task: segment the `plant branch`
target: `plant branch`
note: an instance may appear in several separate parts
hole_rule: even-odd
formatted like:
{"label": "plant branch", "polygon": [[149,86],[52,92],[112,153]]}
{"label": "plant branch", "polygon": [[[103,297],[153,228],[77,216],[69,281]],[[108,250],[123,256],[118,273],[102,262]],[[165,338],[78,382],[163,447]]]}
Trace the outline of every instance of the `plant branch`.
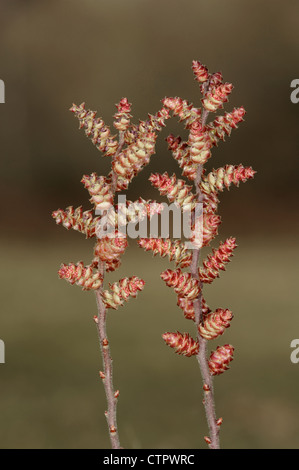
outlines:
{"label": "plant branch", "polygon": [[[108,408],[105,414],[107,421],[111,445],[113,449],[120,449],[120,443],[117,424],[117,400],[119,395],[119,391],[114,392],[113,381],[113,374],[112,361],[106,327],[106,315],[107,311],[101,296],[103,289],[102,285],[96,292],[95,291],[98,310],[98,314],[95,320],[96,322],[100,345],[103,363],[103,372],[99,372],[102,379],[106,396]],[[118,156],[122,149],[124,144],[124,131],[119,131],[119,144],[116,152],[114,158]],[[117,174],[112,171],[112,184],[111,189],[114,195],[116,190],[117,180]],[[99,260],[98,267],[104,282],[105,268],[105,262]]]}
{"label": "plant branch", "polygon": [[[196,357],[199,365],[203,381],[204,397],[203,403],[205,408],[206,416],[210,435],[207,441],[211,449],[216,449],[220,448],[219,439],[219,426],[216,419],[214,399],[213,384],[212,377],[209,370],[207,356],[207,340],[201,337],[198,330],[198,327],[202,320],[202,293],[203,283],[199,280],[198,265],[200,254],[200,249],[193,249],[190,271],[193,278],[197,279],[200,283],[200,292],[198,298],[194,300],[195,321],[197,333],[197,337],[199,344],[199,351]],[[203,195],[200,189],[200,185],[203,167],[199,165],[195,182],[197,202],[202,204],[203,200]],[[204,110],[202,114],[202,126],[205,126],[208,115],[208,111]]]}

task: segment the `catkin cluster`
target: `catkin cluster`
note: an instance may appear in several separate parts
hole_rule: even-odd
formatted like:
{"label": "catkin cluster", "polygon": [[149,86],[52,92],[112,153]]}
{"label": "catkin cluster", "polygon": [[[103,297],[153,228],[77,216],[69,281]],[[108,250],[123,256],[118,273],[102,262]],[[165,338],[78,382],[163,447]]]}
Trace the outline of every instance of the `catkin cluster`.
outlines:
{"label": "catkin cluster", "polygon": [[[165,97],[162,101],[164,107],[186,125],[187,139],[171,134],[166,138],[169,150],[181,169],[182,175],[194,184],[194,189],[182,179],[178,179],[175,174],[169,176],[167,172],[152,174],[149,178],[153,186],[159,190],[160,194],[167,197],[170,202],[174,202],[183,209],[191,210],[191,233],[190,240],[195,251],[209,245],[218,234],[221,218],[218,213],[219,199],[219,192],[252,178],[255,173],[254,169],[241,165],[228,165],[206,173],[204,166],[212,155],[212,148],[225,139],[244,120],[245,110],[242,106],[217,117],[209,123],[207,118],[210,113],[218,111],[227,102],[234,85],[223,81],[221,72],[209,73],[208,68],[198,61],[193,61],[192,66],[195,80],[199,84],[202,95],[202,108],[197,108],[191,103],[179,97]],[[210,284],[225,268],[237,246],[235,238],[229,237],[208,255],[194,274],[193,256],[188,253],[187,262],[181,263],[182,256],[185,261],[185,252],[181,241],[146,239],[139,240],[139,246],[163,257],[168,256],[170,261],[176,261],[177,270],[168,269],[160,274],[168,287],[173,288],[178,297],[177,304],[183,311],[185,318],[196,321],[195,304],[199,299],[200,311],[198,329],[198,341],[193,340],[188,333],[164,333],[163,340],[178,353],[188,356],[197,354],[201,340],[213,340],[220,336],[230,325],[233,315],[229,309],[217,308],[214,312],[210,309],[202,296],[202,284]],[[229,345],[217,348],[210,358],[209,367],[211,375],[217,375],[225,371],[233,357],[233,348]],[[202,203],[202,213],[195,210],[198,202]],[[182,271],[182,267],[193,269],[192,273]]]}
{"label": "catkin cluster", "polygon": [[[72,284],[76,283],[85,290],[102,288],[103,280],[102,273],[113,271],[120,266],[122,256],[128,245],[126,230],[127,224],[140,222],[146,217],[150,218],[155,214],[160,213],[164,208],[163,204],[140,198],[136,202],[127,201],[123,205],[115,201],[115,193],[127,188],[133,177],[137,175],[150,160],[151,155],[155,154],[155,145],[158,133],[165,126],[165,122],[170,116],[170,110],[164,106],[155,114],[149,114],[147,119],[135,124],[131,122],[131,104],[125,96],[116,105],[117,111],[114,116],[113,126],[119,134],[118,139],[116,135],[112,135],[110,129],[101,117],[97,117],[97,113],[86,108],[84,102],[80,105],[73,104],[70,109],[79,120],[79,128],[84,130],[86,135],[103,155],[111,158],[111,170],[105,177],[94,172],[89,175],[84,175],[81,180],[91,197],[90,201],[94,208],[101,215],[94,218],[92,210],[83,211],[81,206],[75,209],[71,206],[64,210],[60,209],[53,212],[52,216],[58,224],[85,234],[87,238],[96,237],[93,260],[89,266],[84,266],[82,262],[62,266],[59,271],[59,276]],[[103,301],[107,307],[116,308],[131,296],[135,297],[138,290],[143,289],[144,281],[134,276],[112,284],[110,291],[103,291]],[[186,263],[187,254],[181,253],[181,264]],[[99,269],[95,273],[92,269]]]}
{"label": "catkin cluster", "polygon": [[[183,179],[178,179],[175,174],[153,173],[149,178],[152,185],[172,203],[176,204],[183,212],[190,211],[192,249],[187,249],[183,240],[151,238],[141,238],[138,242],[139,247],[175,262],[176,269],[167,269],[161,273],[161,278],[176,293],[178,306],[183,312],[185,318],[194,321],[197,338],[193,339],[189,333],[169,332],[162,334],[163,339],[176,353],[187,357],[196,356],[202,361],[201,348],[205,348],[205,342],[219,338],[230,326],[233,315],[229,309],[218,308],[212,311],[202,294],[204,284],[210,284],[225,269],[237,245],[234,237],[228,238],[209,254],[199,267],[199,249],[207,247],[218,234],[221,218],[218,212],[219,202],[219,193],[254,177],[255,171],[250,167],[228,164],[207,173],[205,166],[212,156],[212,149],[232,133],[244,119],[245,110],[242,106],[210,120],[210,114],[223,108],[233,89],[233,84],[224,81],[221,72],[210,73],[207,67],[195,59],[192,63],[192,70],[202,96],[200,108],[177,96],[162,98],[162,108],[137,123],[132,123],[131,106],[127,98],[122,98],[116,105],[117,110],[113,117],[113,126],[118,135],[112,135],[110,129],[96,112],[86,109],[84,102],[80,105],[73,104],[71,110],[79,121],[79,126],[105,158],[110,158],[111,169],[105,177],[94,172],[83,176],[82,181],[89,194],[92,207],[100,213],[99,217],[93,216],[93,210],[83,211],[81,206],[76,209],[72,206],[54,211],[52,215],[57,224],[84,234],[88,238],[96,238],[92,263],[86,266],[81,262],[61,265],[58,275],[71,284],[77,284],[84,290],[97,290],[98,303],[104,306],[104,318],[106,309],[117,309],[144,288],[145,281],[137,276],[125,277],[110,285],[108,290],[103,287],[105,274],[118,268],[128,245],[127,229],[130,223],[135,224],[162,212],[164,205],[150,200],[127,201],[123,204],[116,201],[116,193],[127,189],[132,181],[150,161],[155,152],[158,134],[172,115],[185,125],[185,138],[171,134],[166,139],[170,151],[181,171]],[[204,365],[209,379],[226,371],[233,357],[234,349],[229,343],[216,348]],[[204,384],[206,394],[211,389]],[[206,437],[206,442],[211,444],[211,437]],[[203,206],[197,211],[199,203]],[[217,426],[222,423],[218,419]]]}

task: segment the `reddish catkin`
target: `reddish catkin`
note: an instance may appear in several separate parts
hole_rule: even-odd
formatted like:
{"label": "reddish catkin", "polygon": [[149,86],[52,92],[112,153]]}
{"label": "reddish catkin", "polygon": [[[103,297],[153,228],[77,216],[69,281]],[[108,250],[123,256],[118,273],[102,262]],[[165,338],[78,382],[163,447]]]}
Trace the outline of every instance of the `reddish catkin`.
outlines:
{"label": "reddish catkin", "polygon": [[82,261],[76,264],[76,265],[72,263],[68,264],[62,264],[58,272],[60,278],[67,280],[71,284],[76,284],[82,287],[83,290],[95,290],[102,286],[103,279],[99,272],[94,272],[90,266],[85,267]]}
{"label": "reddish catkin", "polygon": [[179,97],[165,97],[162,101],[163,105],[167,108],[172,111],[174,116],[178,116],[180,119],[180,121],[186,121],[186,126],[190,126],[193,121],[200,119],[201,115],[201,109],[193,107],[193,104],[188,102],[189,101],[184,100]]}
{"label": "reddish catkin", "polygon": [[209,246],[210,242],[218,235],[218,228],[221,223],[221,216],[211,213],[205,214],[204,212],[202,220],[202,237],[197,233],[196,228],[196,224],[192,226],[191,231],[190,241],[195,247],[200,248],[204,246]]}
{"label": "reddish catkin", "polygon": [[161,273],[161,277],[165,282],[168,287],[173,287],[176,293],[181,297],[185,297],[191,300],[197,298],[200,292],[200,288],[199,281],[193,278],[191,273],[183,272],[179,268],[174,271],[170,269],[168,269]]}
{"label": "reddish catkin", "polygon": [[112,206],[113,202],[113,194],[111,191],[111,186],[108,182],[107,178],[103,176],[98,176],[95,172],[90,175],[84,175],[81,181],[91,196],[90,202],[91,202],[95,205],[97,209],[103,211],[108,209]]}
{"label": "reddish catkin", "polygon": [[243,121],[243,118],[246,112],[243,106],[238,108],[234,108],[232,112],[223,114],[225,116],[219,116],[211,123],[207,127],[209,133],[210,139],[213,145],[217,145],[219,139],[224,141],[226,136],[230,136],[232,129],[236,129],[238,127],[237,124]]}
{"label": "reddish catkin", "polygon": [[138,291],[141,291],[144,287],[145,283],[143,279],[138,278],[137,276],[134,276],[130,278],[124,278],[119,281],[109,285],[111,290],[106,290],[102,292],[101,296],[103,301],[107,308],[118,309],[118,307],[123,305],[124,301],[127,301],[130,296],[134,298],[137,296]]}
{"label": "reddish catkin", "polygon": [[[121,262],[119,258],[114,258],[116,259],[110,260],[105,262],[105,271],[108,272],[112,272],[119,268],[121,264]],[[98,263],[100,259],[95,257],[93,261],[97,267],[100,265]]]}
{"label": "reddish catkin", "polygon": [[123,132],[127,130],[129,128],[130,124],[131,114],[130,115],[131,107],[131,103],[129,103],[127,98],[122,98],[119,103],[115,105],[117,108],[117,113],[113,116],[114,120],[113,124],[116,129]]}
{"label": "reddish catkin", "polygon": [[209,86],[207,91],[209,92],[210,91],[214,88],[217,87],[222,84],[223,80],[223,77],[221,72],[216,72],[212,74],[211,75],[209,79]]}
{"label": "reddish catkin", "polygon": [[218,346],[216,350],[210,354],[210,358],[208,364],[211,375],[219,375],[229,369],[229,364],[233,359],[234,348],[231,344],[227,344],[223,346]]}
{"label": "reddish catkin", "polygon": [[122,236],[116,231],[113,237],[108,237],[108,236],[98,239],[94,252],[95,257],[98,257],[101,261],[109,263],[113,261],[117,261],[125,251],[128,245],[126,236]]}
{"label": "reddish catkin", "polygon": [[204,214],[208,215],[213,214],[217,211],[218,207],[219,201],[217,194],[217,193],[212,192],[208,194],[204,193],[203,194],[203,210]]}
{"label": "reddish catkin", "polygon": [[219,277],[220,270],[225,270],[225,265],[229,262],[231,257],[233,256],[233,252],[237,246],[235,238],[231,237],[227,239],[226,238],[225,242],[220,244],[217,250],[213,249],[212,254],[209,254],[206,260],[203,261],[203,267],[199,269],[199,277],[202,282],[207,283],[211,283],[215,278]]}
{"label": "reddish catkin", "polygon": [[177,179],[175,173],[170,177],[166,171],[162,174],[157,173],[151,175],[149,179],[153,186],[158,189],[161,195],[167,196],[168,200],[175,203],[185,211],[192,210],[195,206],[196,202],[196,198],[192,191],[192,187],[188,185],[182,179]]}
{"label": "reddish catkin", "polygon": [[[183,297],[178,297],[177,305],[183,310],[184,316],[187,320],[188,319],[195,321],[195,311],[193,301]],[[204,298],[202,296],[202,315],[203,321],[206,317],[211,311],[206,302]]]}
{"label": "reddish catkin", "polygon": [[154,255],[158,254],[162,257],[168,256],[170,261],[175,261],[176,265],[182,268],[190,266],[192,259],[192,255],[191,251],[185,248],[184,244],[177,240],[173,241],[168,238],[164,239],[154,238],[141,238],[138,242],[139,246],[143,248],[147,251],[152,251]]}
{"label": "reddish catkin", "polygon": [[223,107],[223,103],[228,101],[228,96],[231,92],[233,88],[233,85],[229,83],[224,83],[226,84],[219,84],[218,86],[211,88],[213,89],[206,94],[204,99],[202,99],[202,103],[205,109],[210,112],[214,112],[218,109]]}
{"label": "reddish catkin", "polygon": [[206,163],[209,158],[211,157],[211,153],[210,149],[212,145],[209,134],[206,129],[202,127],[200,121],[194,121],[190,127],[189,137],[188,142],[190,154],[190,159],[193,163],[202,165]]}
{"label": "reddish catkin", "polygon": [[192,69],[195,76],[195,80],[199,82],[199,83],[203,83],[207,81],[209,77],[209,73],[207,67],[201,64],[199,61],[193,60],[192,63]]}
{"label": "reddish catkin", "polygon": [[182,142],[181,138],[180,136],[176,137],[171,133],[166,139],[168,144],[168,148],[172,153],[173,158],[177,161],[182,171],[182,175],[187,177],[189,180],[193,181],[196,179],[198,166],[190,160],[190,149],[187,142]]}
{"label": "reddish catkin", "polygon": [[86,136],[90,138],[97,149],[104,153],[105,156],[110,156],[114,155],[118,147],[118,143],[115,138],[111,136],[109,126],[106,126],[102,118],[96,118],[96,112],[89,110],[85,110],[85,102],[78,106],[74,103],[70,109],[75,115],[79,120],[79,129],[84,128]]}
{"label": "reddish catkin", "polygon": [[162,107],[155,115],[148,114],[148,120],[139,122],[138,131],[136,132],[141,133],[160,131],[162,130],[162,128],[166,126],[165,121],[170,118],[170,116],[169,109]]}
{"label": "reddish catkin", "polygon": [[162,128],[166,126],[165,121],[170,118],[170,113],[168,108],[162,107],[158,112],[153,115],[148,114],[148,119],[144,121],[140,120],[138,126],[133,124],[125,131],[124,136],[124,140],[126,144],[130,145],[134,143],[139,138],[140,138],[146,134],[151,133],[158,132],[162,130]]}
{"label": "reddish catkin", "polygon": [[200,186],[202,192],[208,194],[212,192],[224,191],[223,190],[225,186],[228,190],[232,184],[239,186],[239,182],[244,182],[253,177],[256,172],[250,167],[245,167],[241,164],[236,166],[230,165],[226,165],[225,167],[221,167],[211,172],[206,176],[203,176],[201,181]]}
{"label": "reddish catkin", "polygon": [[120,177],[130,182],[135,175],[146,165],[149,163],[150,156],[155,153],[155,143],[157,136],[154,132],[150,132],[148,133],[143,133],[141,137],[137,139],[125,149],[116,156],[112,163],[112,168],[115,173]]}
{"label": "reddish catkin", "polygon": [[230,322],[233,317],[231,310],[218,308],[213,312],[209,313],[205,318],[203,322],[199,325],[198,330],[200,335],[207,340],[211,340],[216,338],[224,333],[225,329],[230,326]]}
{"label": "reddish catkin", "polygon": [[162,335],[162,337],[167,345],[174,349],[177,354],[187,356],[185,357],[190,357],[197,354],[199,350],[199,343],[192,338],[188,333],[183,333],[178,332],[174,333],[167,332]]}
{"label": "reddish catkin", "polygon": [[118,204],[111,208],[105,217],[105,222],[109,226],[114,228],[119,227],[124,227],[130,222],[137,223],[142,221],[146,217],[151,218],[154,214],[158,214],[162,212],[164,208],[163,204],[152,200],[145,200],[140,197],[139,199],[133,202],[126,200],[125,205],[124,203]]}
{"label": "reddish catkin", "polygon": [[93,211],[83,211],[81,206],[75,209],[73,206],[68,206],[65,210],[59,209],[52,212],[52,217],[56,220],[56,224],[64,226],[67,230],[72,229],[80,232],[86,235],[86,238],[90,238],[95,236],[97,224],[99,223],[100,217],[93,217]]}

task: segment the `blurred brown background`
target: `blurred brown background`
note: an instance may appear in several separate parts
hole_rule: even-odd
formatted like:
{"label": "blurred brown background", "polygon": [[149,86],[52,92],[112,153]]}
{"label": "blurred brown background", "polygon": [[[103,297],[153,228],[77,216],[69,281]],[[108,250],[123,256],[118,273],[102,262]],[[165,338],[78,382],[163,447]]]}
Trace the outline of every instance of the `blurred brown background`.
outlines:
{"label": "blurred brown background", "polygon": [[[217,0],[158,1],[154,0],[70,0],[32,1],[0,0],[0,77],[5,83],[6,103],[0,105],[2,288],[0,334],[6,345],[6,365],[0,365],[0,448],[76,448],[109,447],[104,416],[105,397],[97,375],[101,366],[96,333],[92,320],[95,309],[94,296],[57,279],[57,270],[61,262],[90,261],[93,242],[56,226],[51,217],[51,210],[79,204],[89,210],[88,194],[80,182],[82,175],[95,171],[106,175],[110,165],[78,129],[78,122],[68,110],[72,103],[84,102],[112,126],[116,103],[125,95],[131,103],[135,122],[158,110],[163,96],[180,96],[199,106],[200,95],[191,70],[192,59],[201,60],[212,72],[221,70],[225,79],[235,86],[225,111],[244,104],[247,121],[214,151],[209,168],[222,166],[226,163],[252,165],[258,172],[254,180],[221,195],[220,213],[223,220],[216,243],[231,235],[237,236],[239,248],[227,272],[205,291],[211,308],[231,308],[236,316],[231,327],[213,348],[230,341],[236,348],[236,356],[230,371],[215,380],[217,413],[225,419],[221,433],[223,448],[299,448],[299,366],[290,362],[290,341],[299,336],[298,301],[298,189],[299,151],[298,120],[299,106],[290,101],[290,82],[299,76],[299,6],[297,1]],[[119,311],[110,313],[108,326],[114,360],[115,386],[120,389],[119,424],[122,445],[127,448],[192,448],[205,447],[202,437],[207,432],[201,400],[201,382],[195,360],[175,356],[161,341],[163,331],[193,331],[176,306],[175,294],[166,288],[158,274],[170,264],[135,248],[133,241],[124,258],[121,270],[111,275],[110,281],[135,274],[147,280],[146,290]],[[173,118],[159,136],[156,154],[149,165],[131,185],[127,197],[159,198],[147,179],[152,171],[179,171],[163,140],[171,132],[184,136],[183,127]]]}

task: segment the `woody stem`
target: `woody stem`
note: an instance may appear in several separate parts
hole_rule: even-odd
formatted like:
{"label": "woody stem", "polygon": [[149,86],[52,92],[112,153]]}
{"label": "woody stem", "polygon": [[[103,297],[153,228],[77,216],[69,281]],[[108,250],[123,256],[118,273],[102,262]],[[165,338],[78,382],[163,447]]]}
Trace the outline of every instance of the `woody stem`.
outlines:
{"label": "woody stem", "polygon": [[[106,308],[102,300],[101,295],[102,287],[96,291],[96,296],[98,311],[98,315],[96,319],[96,322],[103,362],[103,372],[100,373],[104,386],[108,408],[105,414],[108,426],[111,445],[113,449],[119,449],[120,447],[118,432],[116,415],[117,401],[117,397],[114,390],[113,383],[113,375],[112,362],[109,344],[106,331]],[[100,270],[102,270],[102,266],[100,266]],[[102,265],[105,263],[99,263]]]}
{"label": "woody stem", "polygon": [[[207,340],[200,336],[198,329],[199,324],[202,322],[202,293],[203,283],[199,280],[198,265],[200,254],[200,248],[193,249],[192,257],[192,261],[190,269],[193,278],[197,279],[199,282],[200,292],[198,297],[194,301],[195,321],[197,333],[197,337],[199,344],[199,351],[196,357],[199,365],[203,381],[204,397],[203,401],[205,409],[207,421],[209,429],[209,437],[210,441],[209,446],[212,449],[220,449],[219,436],[219,426],[217,425],[216,418],[214,396],[212,376],[211,376],[208,365],[207,352]],[[201,177],[203,168],[199,164],[195,183],[197,200],[198,204],[203,202],[203,195],[200,188]],[[204,127],[209,113],[204,109],[202,116],[202,126]]]}
{"label": "woody stem", "polygon": [[[99,372],[103,382],[107,403],[108,408],[105,414],[107,421],[111,445],[113,449],[121,449],[119,438],[117,424],[117,400],[119,392],[115,392],[113,384],[113,374],[112,361],[106,327],[106,316],[107,310],[103,302],[102,297],[103,285],[95,292],[97,302],[98,314],[96,318],[96,322],[100,345],[103,363],[103,372]],[[116,152],[114,158],[120,153],[124,144],[124,132],[120,131],[119,136],[119,144]],[[112,171],[112,181],[111,190],[113,194],[115,193],[117,184],[117,177],[116,173]],[[105,266],[105,262],[99,260],[98,267],[104,282]]]}

